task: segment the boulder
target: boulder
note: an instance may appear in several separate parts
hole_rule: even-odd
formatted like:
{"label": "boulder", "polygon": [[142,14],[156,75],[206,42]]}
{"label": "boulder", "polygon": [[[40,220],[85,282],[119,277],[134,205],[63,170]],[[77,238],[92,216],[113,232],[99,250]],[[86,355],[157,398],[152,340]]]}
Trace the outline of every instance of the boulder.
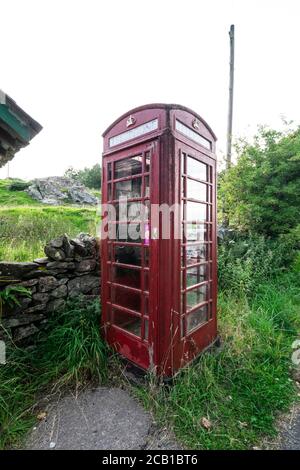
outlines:
{"label": "boulder", "polygon": [[48,276],[46,277],[40,278],[39,283],[39,289],[38,287],[39,292],[43,292],[42,293],[50,291],[54,289],[58,286],[58,282],[56,278],[52,276]]}
{"label": "boulder", "polygon": [[98,203],[98,199],[88,191],[84,185],[68,177],[50,177],[46,178],[41,178],[33,180],[26,191],[32,198],[40,201],[46,204],[53,205],[58,205],[66,203],[71,203],[85,205],[95,205]]}
{"label": "boulder", "polygon": [[70,280],[68,284],[68,293],[69,297],[73,297],[77,296],[81,294],[86,294],[93,290],[95,288],[99,286],[99,278],[95,276],[89,275],[84,275],[86,276],[76,277],[75,278]]}

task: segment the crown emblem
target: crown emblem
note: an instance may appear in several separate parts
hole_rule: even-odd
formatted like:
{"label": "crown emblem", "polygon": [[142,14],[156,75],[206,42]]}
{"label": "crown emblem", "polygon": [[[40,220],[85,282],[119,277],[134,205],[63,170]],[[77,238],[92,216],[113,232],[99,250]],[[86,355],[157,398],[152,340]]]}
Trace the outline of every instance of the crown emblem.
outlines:
{"label": "crown emblem", "polygon": [[135,124],[136,120],[131,114],[128,118],[126,123],[127,127],[131,126],[131,125]]}
{"label": "crown emblem", "polygon": [[192,125],[194,129],[199,129],[200,125],[200,124],[199,120],[195,118],[192,122]]}

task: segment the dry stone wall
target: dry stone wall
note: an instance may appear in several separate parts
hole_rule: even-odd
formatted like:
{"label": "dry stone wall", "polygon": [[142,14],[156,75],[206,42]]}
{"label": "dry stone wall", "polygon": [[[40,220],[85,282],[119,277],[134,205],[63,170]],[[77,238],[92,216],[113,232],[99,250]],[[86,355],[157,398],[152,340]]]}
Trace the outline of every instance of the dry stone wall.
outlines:
{"label": "dry stone wall", "polygon": [[99,249],[97,239],[81,232],[77,238],[71,239],[66,235],[61,236],[49,242],[44,249],[46,257],[37,259],[32,262],[0,262],[0,291],[11,286],[22,286],[30,291],[30,298],[20,294],[16,294],[19,305],[9,305],[3,302],[2,309],[2,317],[0,321],[0,340],[9,335],[15,342],[28,341],[47,323],[48,316],[57,310],[63,307],[67,299],[82,296],[87,300],[92,300],[98,298],[100,294],[100,280]]}

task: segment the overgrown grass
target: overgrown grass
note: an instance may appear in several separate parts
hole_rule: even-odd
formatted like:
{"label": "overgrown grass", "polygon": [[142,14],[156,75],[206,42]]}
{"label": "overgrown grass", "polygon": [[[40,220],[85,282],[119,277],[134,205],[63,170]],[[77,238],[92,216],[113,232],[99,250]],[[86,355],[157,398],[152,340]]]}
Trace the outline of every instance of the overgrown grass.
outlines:
{"label": "overgrown grass", "polygon": [[[239,296],[221,293],[219,297],[219,329],[223,345],[220,352],[207,353],[203,355],[192,365],[184,370],[175,378],[173,386],[168,389],[161,387],[149,387],[137,389],[137,393],[147,407],[154,411],[159,421],[165,424],[171,423],[177,437],[187,448],[200,449],[248,449],[257,444],[262,436],[275,434],[275,417],[279,411],[287,410],[296,393],[290,376],[291,358],[291,345],[300,328],[299,307],[300,307],[299,280],[290,275],[280,279],[260,284],[250,302],[245,295]],[[207,431],[201,422],[203,416],[211,422],[211,428]]]}
{"label": "overgrown grass", "polygon": [[106,380],[107,372],[107,348],[100,336],[99,330],[100,314],[100,307],[99,302],[82,303],[78,299],[68,303],[64,311],[58,312],[50,318],[46,332],[40,333],[35,350],[29,350],[11,345],[8,351],[7,366],[0,365],[0,449],[13,445],[29,430],[36,419],[34,415],[33,408],[42,393],[47,393],[51,384],[51,391],[71,385],[77,388],[88,382],[97,384],[102,383]]}
{"label": "overgrown grass", "polygon": [[96,233],[96,208],[85,208],[65,206],[51,207],[38,206],[34,207],[28,206],[10,207],[0,208],[0,260],[21,261],[29,261],[37,257],[44,256],[43,248],[48,241],[60,234],[66,233],[70,236],[74,236],[81,232]]}

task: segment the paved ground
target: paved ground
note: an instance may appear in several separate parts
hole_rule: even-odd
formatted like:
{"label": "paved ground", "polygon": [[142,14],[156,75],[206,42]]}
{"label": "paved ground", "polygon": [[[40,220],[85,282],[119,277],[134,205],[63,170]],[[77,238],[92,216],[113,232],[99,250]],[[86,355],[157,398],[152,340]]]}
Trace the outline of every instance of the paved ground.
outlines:
{"label": "paved ground", "polygon": [[291,415],[289,416],[281,430],[280,435],[280,444],[279,448],[282,450],[300,450],[300,407],[295,407],[292,411]]}
{"label": "paved ground", "polygon": [[77,397],[69,395],[52,402],[45,408],[46,418],[40,421],[30,434],[25,445],[25,449],[46,449],[111,450],[118,449],[122,450],[145,449],[165,449],[175,450],[180,448],[179,446],[166,430],[157,428],[150,414],[143,409],[140,404],[122,389],[101,387],[93,390],[86,390]]}

